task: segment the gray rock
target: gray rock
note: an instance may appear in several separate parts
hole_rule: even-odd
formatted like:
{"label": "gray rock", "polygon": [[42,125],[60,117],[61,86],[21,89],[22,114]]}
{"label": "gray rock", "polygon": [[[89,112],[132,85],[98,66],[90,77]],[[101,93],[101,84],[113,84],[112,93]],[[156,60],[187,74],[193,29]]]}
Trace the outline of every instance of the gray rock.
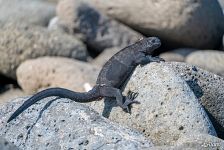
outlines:
{"label": "gray rock", "polygon": [[52,3],[57,4],[59,0],[35,0],[38,1],[42,1],[47,2],[45,1]]}
{"label": "gray rock", "polygon": [[44,0],[42,1],[46,1],[57,4],[59,0]]}
{"label": "gray rock", "polygon": [[193,52],[198,51],[198,49],[190,48],[180,48],[172,50],[172,52],[176,53],[184,57],[186,57]]}
{"label": "gray rock", "polygon": [[63,33],[58,31],[49,31],[43,27],[39,27],[31,25],[21,24],[8,24],[1,28],[0,29],[0,36],[1,34],[0,43],[0,73],[4,75],[16,79],[16,69],[19,65],[19,64],[28,59],[34,58],[42,56],[58,56],[69,57],[84,60],[86,60],[87,56],[87,51],[85,45],[74,37]]}
{"label": "gray rock", "polygon": [[2,23],[8,22],[12,22],[16,23],[20,22],[21,23],[25,22],[27,23],[45,26],[47,25],[51,17],[52,18],[55,14],[55,5],[49,3],[45,1],[24,0],[0,0],[0,22],[4,22]]}
{"label": "gray rock", "polygon": [[82,104],[74,102],[68,99],[57,99],[48,98],[34,105],[19,116],[19,117],[8,124],[6,124],[6,120],[13,111],[20,106],[25,99],[18,99],[0,108],[0,135],[4,136],[6,140],[12,142],[21,149],[29,150],[32,149],[103,149],[121,149],[119,150],[128,149],[148,149],[152,147],[152,143],[144,138],[145,137],[138,132],[111,122],[98,114],[90,108]]}
{"label": "gray rock", "polygon": [[135,92],[140,93],[136,99],[141,103],[139,105],[133,104],[131,115],[125,112],[119,107],[112,107],[116,106],[116,102],[112,100],[106,100],[103,105],[103,101],[93,102],[90,106],[107,117],[116,122],[127,125],[140,131],[149,139],[156,145],[172,145],[182,136],[189,133],[203,133],[207,134],[216,135],[215,131],[206,113],[196,97],[190,88],[184,80],[176,74],[168,64],[164,63],[151,63],[143,67],[137,67],[137,68],[131,77],[125,88],[124,93],[127,93],[129,90]]}
{"label": "gray rock", "polygon": [[220,150],[224,149],[224,142],[223,140],[213,136],[206,134],[202,134],[198,133],[200,134],[192,134],[181,137],[177,142],[176,145],[180,147],[180,146],[183,147],[194,148],[198,150],[215,150],[220,149]]}
{"label": "gray rock", "polygon": [[59,19],[60,24],[64,25],[71,32],[69,33],[75,34],[79,33],[83,35],[83,40],[93,49],[99,52],[103,51],[105,48],[116,47],[124,47],[128,45],[137,41],[141,37],[143,37],[143,35],[116,21],[109,18],[90,5],[85,3],[79,0],[63,0],[59,2],[57,9],[57,15]]}
{"label": "gray rock", "polygon": [[17,147],[7,141],[2,137],[0,137],[0,146],[1,150],[18,150],[18,148],[15,148]]}
{"label": "gray rock", "polygon": [[89,83],[92,87],[95,83],[97,76],[99,72],[99,68],[91,65],[87,63],[66,58],[54,57],[42,57],[36,59],[28,60],[24,62],[18,67],[17,72],[17,79],[18,83],[22,88],[22,89],[28,93],[32,93],[39,90],[51,87],[61,87],[76,91],[82,92],[85,91],[84,85]]}
{"label": "gray rock", "polygon": [[171,146],[169,147],[165,146],[155,147],[156,150],[191,150],[220,150],[224,149],[224,141],[216,137],[206,134],[202,134],[198,133],[200,134],[188,135],[184,136],[179,139],[175,145],[176,146]]}
{"label": "gray rock", "polygon": [[173,61],[180,62],[184,62],[186,57],[191,53],[195,51],[197,51],[197,49],[187,48],[179,48],[177,49],[176,49],[160,54],[160,58],[161,57],[167,61]]}
{"label": "gray rock", "polygon": [[223,120],[224,114],[224,78],[209,72],[201,69],[192,65],[190,65],[183,63],[168,63],[173,69],[177,74],[181,75],[182,78],[187,82],[189,86],[195,94],[196,96],[200,101],[200,102],[204,107],[217,132],[218,136],[219,137],[223,139],[224,139],[224,118]]}
{"label": "gray rock", "polygon": [[100,10],[104,12],[108,15],[128,25],[141,32],[145,35],[156,35],[163,39],[163,44],[175,46],[182,46],[199,48],[206,49],[212,49],[218,47],[224,32],[224,18],[222,10],[219,5],[218,0],[186,0],[182,1],[178,0],[166,1],[168,0],[143,0],[139,1],[133,0],[115,0],[111,1],[105,0],[84,0],[96,6]]}
{"label": "gray rock", "polygon": [[112,48],[108,48],[106,49],[95,58],[93,60],[91,63],[98,66],[102,67],[112,56],[120,50],[123,49],[118,47],[114,47]]}
{"label": "gray rock", "polygon": [[222,8],[223,10],[224,8],[224,0],[218,0]]}
{"label": "gray rock", "polygon": [[10,89],[2,93],[0,93],[0,105],[2,105],[7,102],[11,101],[13,99],[27,95],[25,93],[25,92],[18,88],[10,88]]}
{"label": "gray rock", "polygon": [[187,56],[186,61],[187,63],[195,65],[204,69],[212,72],[219,75],[224,76],[224,53],[223,51],[207,50],[202,50],[204,51],[199,51],[192,53],[191,54]]}
{"label": "gray rock", "polygon": [[166,61],[170,61],[168,62],[172,61],[179,62],[184,62],[185,61],[185,57],[179,54],[175,53],[171,51],[171,52],[160,53],[162,54],[158,55]]}

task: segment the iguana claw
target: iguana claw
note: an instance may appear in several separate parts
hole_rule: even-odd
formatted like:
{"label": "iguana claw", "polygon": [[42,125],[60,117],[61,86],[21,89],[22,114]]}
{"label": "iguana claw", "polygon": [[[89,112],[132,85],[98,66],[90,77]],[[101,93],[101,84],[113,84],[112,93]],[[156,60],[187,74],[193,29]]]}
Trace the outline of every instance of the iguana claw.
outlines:
{"label": "iguana claw", "polygon": [[129,114],[130,112],[130,107],[129,106],[134,103],[139,104],[140,104],[140,102],[135,100],[134,100],[138,95],[140,93],[137,93],[129,91],[125,100],[122,106],[122,108],[128,112]]}

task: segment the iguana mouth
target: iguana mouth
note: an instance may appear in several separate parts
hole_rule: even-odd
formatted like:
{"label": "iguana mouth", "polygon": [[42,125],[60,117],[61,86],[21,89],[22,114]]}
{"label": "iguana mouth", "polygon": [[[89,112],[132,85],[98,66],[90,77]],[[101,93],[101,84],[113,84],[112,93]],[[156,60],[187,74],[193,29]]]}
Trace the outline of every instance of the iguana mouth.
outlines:
{"label": "iguana mouth", "polygon": [[156,49],[160,47],[161,46],[161,42],[159,38],[155,37],[154,38],[151,42],[152,42],[151,45],[153,45],[154,49]]}
{"label": "iguana mouth", "polygon": [[150,41],[149,39],[145,46],[147,47],[146,52],[144,53],[150,54],[156,49],[160,47],[161,46],[161,42],[159,38],[155,37],[149,37]]}

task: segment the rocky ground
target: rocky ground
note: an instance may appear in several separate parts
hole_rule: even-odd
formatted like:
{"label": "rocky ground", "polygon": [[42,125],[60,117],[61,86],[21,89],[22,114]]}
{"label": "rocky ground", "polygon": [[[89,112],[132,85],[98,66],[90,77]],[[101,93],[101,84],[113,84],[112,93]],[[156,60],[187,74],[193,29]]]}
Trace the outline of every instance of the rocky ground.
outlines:
{"label": "rocky ground", "polygon": [[[0,123],[0,147],[5,150],[24,149],[162,149],[224,149],[224,18],[224,0],[172,1],[160,0],[154,1],[114,0],[108,1],[100,0],[0,0]],[[131,114],[126,113],[118,107],[113,99],[106,99],[85,104],[81,104],[70,100],[51,97],[39,102],[31,107],[10,123],[5,123],[9,117],[25,100],[38,91],[51,87],[61,87],[80,92],[88,91],[95,83],[98,74],[102,66],[110,57],[121,49],[147,36],[157,36],[162,40],[162,45],[153,55],[158,55],[166,60],[166,62],[156,63],[151,63],[145,66],[138,66],[123,88],[124,96],[130,91],[140,93],[136,99],[141,102],[132,106]]]}

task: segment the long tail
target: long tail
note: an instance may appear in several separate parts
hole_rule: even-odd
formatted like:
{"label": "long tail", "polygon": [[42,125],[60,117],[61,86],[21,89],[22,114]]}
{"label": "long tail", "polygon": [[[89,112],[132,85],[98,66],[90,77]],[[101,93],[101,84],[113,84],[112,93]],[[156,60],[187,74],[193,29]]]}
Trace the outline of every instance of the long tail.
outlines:
{"label": "long tail", "polygon": [[93,101],[100,97],[99,87],[98,86],[94,86],[93,89],[87,92],[79,93],[81,92],[75,92],[67,89],[61,88],[50,88],[42,91],[34,95],[23,103],[11,116],[8,120],[7,122],[9,122],[14,119],[19,115],[25,110],[32,105],[37,102],[43,99],[44,98],[52,96],[58,96],[62,98],[68,98],[77,102],[79,102],[84,103]]}

